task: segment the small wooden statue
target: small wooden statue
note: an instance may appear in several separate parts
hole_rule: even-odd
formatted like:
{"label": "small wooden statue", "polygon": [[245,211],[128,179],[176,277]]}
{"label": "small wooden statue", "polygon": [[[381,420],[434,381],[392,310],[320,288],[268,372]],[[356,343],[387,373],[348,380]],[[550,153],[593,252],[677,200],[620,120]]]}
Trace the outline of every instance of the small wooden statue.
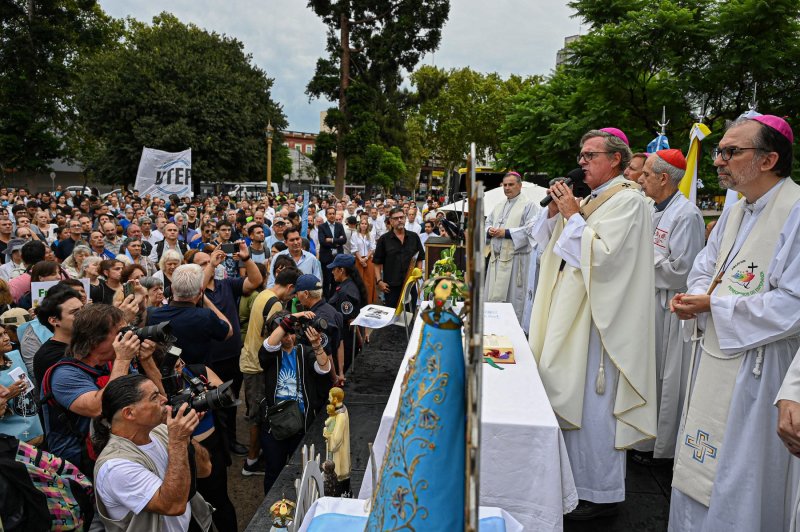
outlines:
{"label": "small wooden statue", "polygon": [[333,387],[329,393],[329,403],[327,407],[328,416],[322,436],[326,439],[327,460],[332,461],[335,465],[337,481],[336,496],[340,496],[350,491],[350,475],[351,469],[350,446],[349,415],[347,410],[343,403],[344,393],[341,388]]}

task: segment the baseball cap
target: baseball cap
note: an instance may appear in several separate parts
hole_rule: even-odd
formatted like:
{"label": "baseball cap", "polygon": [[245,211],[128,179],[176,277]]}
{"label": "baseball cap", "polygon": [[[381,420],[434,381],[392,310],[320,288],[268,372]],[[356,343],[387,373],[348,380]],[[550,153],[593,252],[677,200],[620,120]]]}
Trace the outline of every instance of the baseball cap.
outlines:
{"label": "baseball cap", "polygon": [[311,274],[305,274],[300,276],[295,284],[293,294],[301,291],[320,290],[322,289],[322,285],[319,279],[315,276]]}
{"label": "baseball cap", "polygon": [[275,216],[273,219],[273,225],[281,223],[281,224],[285,224],[286,223],[283,217],[281,216]]}
{"label": "baseball cap", "polygon": [[345,254],[337,254],[334,259],[326,268],[331,269],[338,267],[349,268],[353,268],[355,264],[355,258],[353,255]]}
{"label": "baseball cap", "polygon": [[6,256],[10,256],[15,251],[19,251],[22,247],[27,241],[27,240],[19,238],[14,238],[9,240],[7,247],[4,253]]}
{"label": "baseball cap", "polygon": [[14,308],[0,314],[0,324],[5,325],[13,325],[18,326],[31,320],[30,314],[25,310],[21,308]]}

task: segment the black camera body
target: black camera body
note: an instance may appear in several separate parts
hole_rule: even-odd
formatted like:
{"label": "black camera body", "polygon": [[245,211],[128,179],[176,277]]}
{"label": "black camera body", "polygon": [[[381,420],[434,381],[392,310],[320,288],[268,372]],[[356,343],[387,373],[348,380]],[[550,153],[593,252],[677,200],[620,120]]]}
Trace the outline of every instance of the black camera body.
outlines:
{"label": "black camera body", "polygon": [[128,326],[121,328],[119,332],[121,335],[129,331],[131,331],[142,341],[149,339],[156,343],[167,344],[172,344],[177,340],[171,333],[171,326],[169,321],[165,321],[160,323],[153,325],[140,328],[136,328],[132,326]]}
{"label": "black camera body", "polygon": [[225,408],[238,405],[242,402],[237,398],[232,388],[233,380],[227,381],[217,387],[210,385],[185,367],[179,372],[175,372],[175,365],[182,351],[179,347],[171,346],[167,351],[160,369],[162,377],[162,382],[167,398],[167,404],[172,407],[172,416],[176,418],[179,408],[184,404],[189,404],[185,412],[191,409],[200,412]]}
{"label": "black camera body", "polygon": [[324,332],[328,327],[328,323],[325,318],[317,316],[310,318],[303,316],[295,316],[293,320],[294,332],[299,337],[305,337],[306,330],[310,327],[312,327],[318,332]]}

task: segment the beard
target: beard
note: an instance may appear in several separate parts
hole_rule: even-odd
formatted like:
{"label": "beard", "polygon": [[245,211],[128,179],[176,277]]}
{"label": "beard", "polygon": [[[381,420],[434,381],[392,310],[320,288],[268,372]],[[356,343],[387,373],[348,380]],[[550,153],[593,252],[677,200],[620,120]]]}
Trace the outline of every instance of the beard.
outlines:
{"label": "beard", "polygon": [[749,166],[737,172],[731,172],[729,167],[724,169],[720,168],[718,171],[718,181],[720,186],[725,189],[729,189],[741,191],[741,187],[750,183],[759,178],[761,172],[758,167],[758,159],[754,156]]}

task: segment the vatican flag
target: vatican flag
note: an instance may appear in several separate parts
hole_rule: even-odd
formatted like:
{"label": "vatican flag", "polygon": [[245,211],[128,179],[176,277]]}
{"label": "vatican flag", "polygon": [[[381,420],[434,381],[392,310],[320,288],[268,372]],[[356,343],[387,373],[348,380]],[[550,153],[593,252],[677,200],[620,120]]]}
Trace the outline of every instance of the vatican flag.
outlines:
{"label": "vatican flag", "polygon": [[687,159],[687,167],[683,178],[679,185],[679,189],[689,200],[692,204],[696,204],[698,172],[698,167],[700,156],[700,149],[702,140],[711,133],[710,129],[705,125],[701,123],[695,123],[692,128],[690,134],[690,144]]}

